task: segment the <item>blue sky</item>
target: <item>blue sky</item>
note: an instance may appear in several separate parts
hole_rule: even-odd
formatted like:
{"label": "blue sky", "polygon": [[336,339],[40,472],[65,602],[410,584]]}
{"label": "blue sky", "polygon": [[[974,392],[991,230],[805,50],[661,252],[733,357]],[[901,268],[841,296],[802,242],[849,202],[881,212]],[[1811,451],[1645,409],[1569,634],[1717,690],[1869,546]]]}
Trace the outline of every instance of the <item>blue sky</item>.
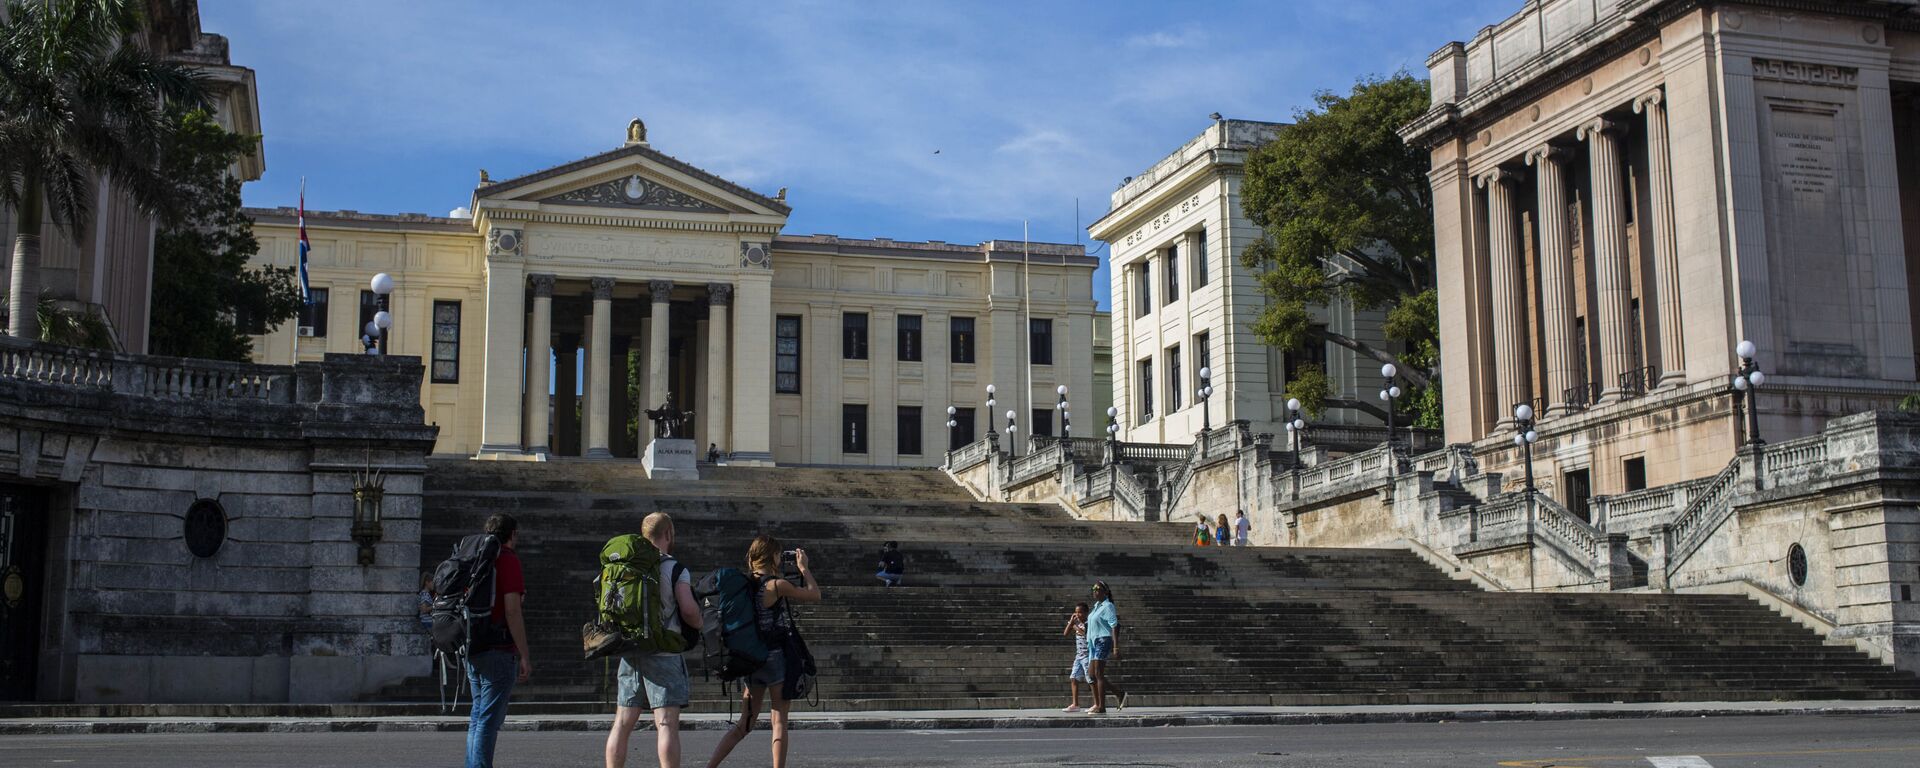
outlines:
{"label": "blue sky", "polygon": [[[292,205],[305,175],[310,208],[443,214],[467,203],[480,167],[504,179],[618,147],[630,117],[645,119],[655,148],[766,194],[787,186],[794,210],[787,233],[960,242],[1019,237],[1026,218],[1035,240],[1076,242],[1075,197],[1082,227],[1105,212],[1113,188],[1201,131],[1211,111],[1246,119],[1286,120],[1319,89],[1346,90],[1357,77],[1405,68],[1421,74],[1427,54],[1519,9],[1521,0],[1299,0],[1237,3],[697,2],[593,2],[201,0],[202,26],[231,39],[233,62],[257,70],[268,171],[244,192],[248,205]],[[1104,272],[1095,279],[1103,307],[1107,288]]]}

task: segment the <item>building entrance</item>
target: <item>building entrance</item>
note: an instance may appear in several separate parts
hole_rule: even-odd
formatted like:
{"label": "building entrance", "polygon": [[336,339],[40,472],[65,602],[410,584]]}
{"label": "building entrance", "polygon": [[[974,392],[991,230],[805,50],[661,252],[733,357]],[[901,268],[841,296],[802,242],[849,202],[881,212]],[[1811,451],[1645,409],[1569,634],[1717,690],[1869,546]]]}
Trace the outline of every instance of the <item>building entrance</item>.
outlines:
{"label": "building entrance", "polygon": [[46,570],[44,561],[46,549],[45,525],[47,513],[44,492],[34,488],[0,485],[0,701],[30,701],[34,699]]}

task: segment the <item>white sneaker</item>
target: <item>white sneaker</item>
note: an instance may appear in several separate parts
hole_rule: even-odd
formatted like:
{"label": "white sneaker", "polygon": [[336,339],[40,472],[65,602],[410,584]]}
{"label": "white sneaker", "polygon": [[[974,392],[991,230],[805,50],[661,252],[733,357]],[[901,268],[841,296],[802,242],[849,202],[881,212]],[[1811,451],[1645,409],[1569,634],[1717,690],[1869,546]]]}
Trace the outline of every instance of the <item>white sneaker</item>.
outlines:
{"label": "white sneaker", "polygon": [[1069,705],[1061,710],[1062,712],[1069,713],[1074,713],[1082,711],[1082,708],[1077,705]]}
{"label": "white sneaker", "polygon": [[1089,709],[1084,712],[1089,715],[1102,715],[1107,713],[1103,710]]}

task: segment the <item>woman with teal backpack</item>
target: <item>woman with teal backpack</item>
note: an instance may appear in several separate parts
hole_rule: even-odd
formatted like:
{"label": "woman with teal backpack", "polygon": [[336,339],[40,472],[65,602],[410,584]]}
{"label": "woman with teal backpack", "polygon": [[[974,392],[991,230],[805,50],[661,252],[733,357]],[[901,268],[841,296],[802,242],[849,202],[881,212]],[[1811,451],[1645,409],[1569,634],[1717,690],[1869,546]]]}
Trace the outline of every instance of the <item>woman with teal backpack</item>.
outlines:
{"label": "woman with teal backpack", "polygon": [[796,585],[781,576],[781,560],[786,556],[776,538],[763,534],[753,541],[747,553],[747,570],[759,588],[760,599],[755,602],[755,619],[769,649],[766,662],[747,678],[742,716],[736,725],[723,735],[708,763],[709,768],[717,768],[737,745],[754,727],[762,698],[769,698],[772,733],[771,754],[774,768],[785,768],[788,744],[790,702],[784,690],[789,682],[788,666],[800,663],[799,659],[788,659],[786,638],[793,630],[790,603],[816,603],[822,601],[822,593],[811,571],[806,551],[798,549],[791,551],[791,559],[804,584]]}

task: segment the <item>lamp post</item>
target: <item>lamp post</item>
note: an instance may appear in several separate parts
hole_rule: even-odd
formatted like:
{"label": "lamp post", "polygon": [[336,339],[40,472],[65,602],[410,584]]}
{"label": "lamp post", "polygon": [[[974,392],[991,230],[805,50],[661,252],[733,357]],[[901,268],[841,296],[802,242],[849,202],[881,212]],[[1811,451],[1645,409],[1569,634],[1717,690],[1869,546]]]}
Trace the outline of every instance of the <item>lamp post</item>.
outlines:
{"label": "lamp post", "polygon": [[[1538,435],[1534,428],[1534,412],[1531,406],[1523,403],[1514,407],[1516,433],[1513,439],[1515,445],[1523,450],[1524,455],[1527,502],[1527,536],[1530,544],[1534,534],[1536,514],[1535,502],[1536,496],[1536,489],[1532,463],[1532,444],[1538,440]],[[1533,548],[1528,546],[1528,563],[1529,591],[1535,591],[1535,578],[1533,558]]]}
{"label": "lamp post", "polygon": [[1005,417],[1007,421],[1006,431],[1009,439],[1009,453],[1014,456],[1018,456],[1016,433],[1017,433],[1016,414],[1014,410],[1010,409],[1005,412]]}
{"label": "lamp post", "polygon": [[1741,340],[1735,349],[1741,365],[1731,381],[1736,410],[1740,409],[1744,400],[1747,429],[1746,444],[1754,446],[1763,445],[1765,441],[1760,437],[1757,410],[1757,390],[1765,382],[1765,376],[1755,362],[1756,348],[1752,341]]}
{"label": "lamp post", "polygon": [[1306,423],[1302,416],[1302,405],[1300,399],[1292,398],[1287,401],[1288,419],[1285,426],[1290,440],[1296,468],[1300,463],[1299,457],[1306,427]]}
{"label": "lamp post", "polygon": [[1069,404],[1067,398],[1068,387],[1063,384],[1055,388],[1058,397],[1057,406],[1061,414],[1062,426],[1062,439],[1069,442],[1071,438],[1070,429],[1070,421]]}
{"label": "lamp post", "polygon": [[950,404],[946,409],[947,418],[946,425],[949,429],[949,438],[950,450],[959,447],[955,445],[955,440],[957,424],[957,408]]}
{"label": "lamp post", "polygon": [[1202,406],[1203,418],[1203,432],[1210,432],[1210,410],[1208,406],[1208,401],[1213,390],[1210,384],[1211,373],[1210,367],[1204,366],[1199,370],[1199,385],[1195,393]]}
{"label": "lamp post", "polygon": [[369,320],[363,327],[363,335],[361,340],[365,349],[365,353],[369,355],[378,354],[377,339],[381,330],[374,320]]}
{"label": "lamp post", "polygon": [[393,289],[393,279],[389,274],[382,272],[373,276],[370,282],[370,288],[377,297],[378,309],[373,318],[373,323],[376,327],[376,332],[372,334],[377,346],[378,354],[389,354],[388,331],[392,324],[392,316],[390,312],[390,295]]}
{"label": "lamp post", "polygon": [[1384,381],[1383,388],[1378,395],[1386,404],[1386,433],[1387,443],[1391,446],[1394,434],[1394,422],[1395,400],[1401,396],[1402,392],[1396,382],[1397,369],[1392,363],[1382,364],[1380,371]]}
{"label": "lamp post", "polygon": [[1108,448],[1108,464],[1118,462],[1118,440],[1117,436],[1119,429],[1117,417],[1118,411],[1116,406],[1110,406],[1106,412],[1108,422],[1105,429],[1107,434]]}
{"label": "lamp post", "polygon": [[985,436],[993,445],[994,449],[998,450],[998,434],[992,429],[994,409],[996,404],[995,393],[997,388],[992,384],[988,384],[985,389],[986,395],[985,403],[987,428]]}

